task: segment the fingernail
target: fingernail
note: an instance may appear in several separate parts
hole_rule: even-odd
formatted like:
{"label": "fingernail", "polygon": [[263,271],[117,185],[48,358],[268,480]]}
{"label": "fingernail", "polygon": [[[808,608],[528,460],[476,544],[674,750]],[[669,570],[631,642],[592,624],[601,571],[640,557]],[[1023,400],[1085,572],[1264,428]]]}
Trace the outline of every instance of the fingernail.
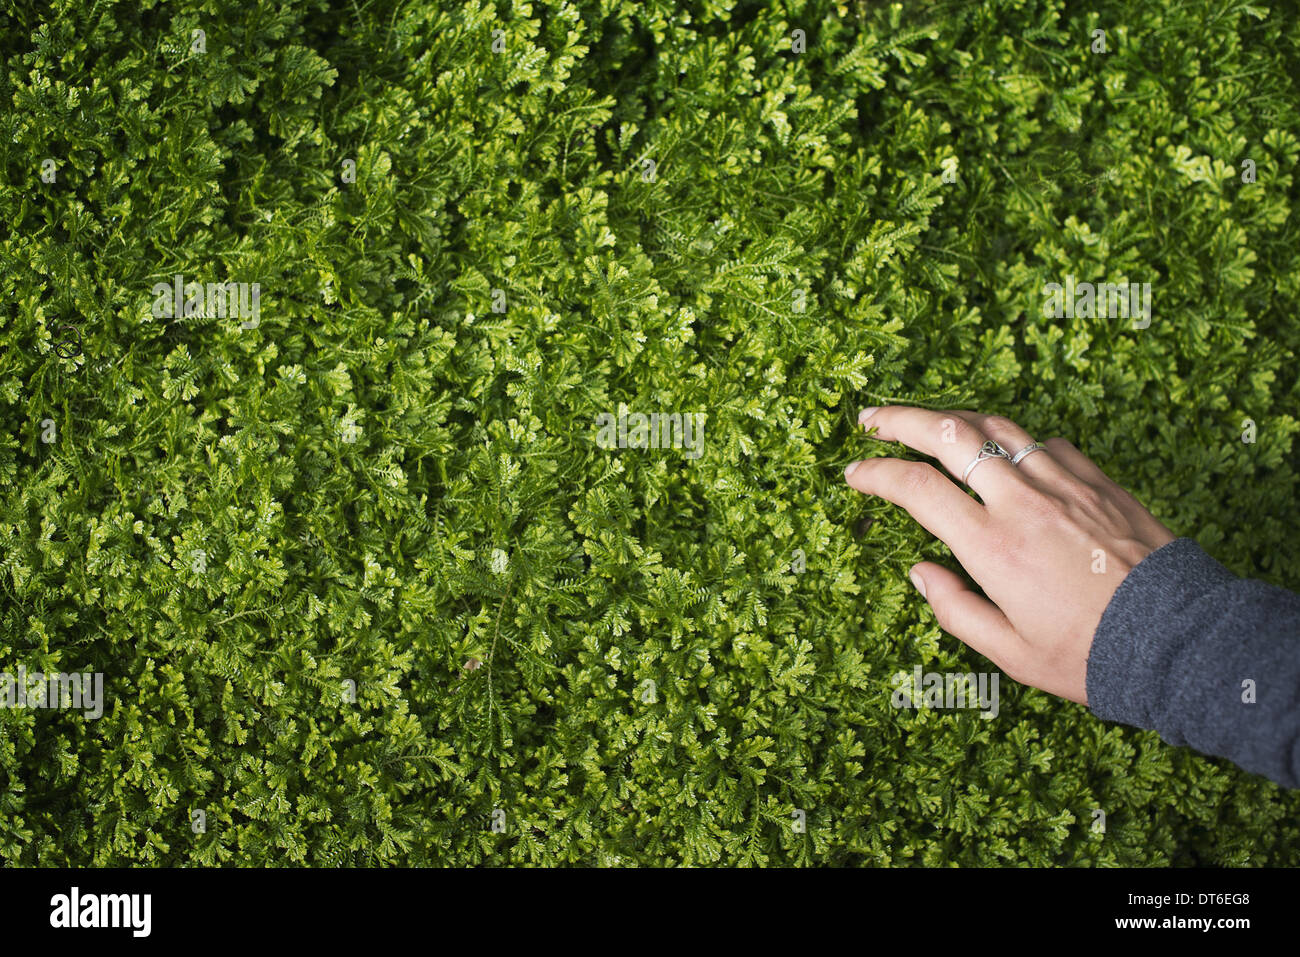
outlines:
{"label": "fingernail", "polygon": [[917,570],[914,568],[909,571],[909,577],[916,588],[924,598],[926,595],[925,583]]}
{"label": "fingernail", "polygon": [[878,409],[880,407],[868,407],[861,410],[858,417],[858,421],[860,425],[865,423]]}
{"label": "fingernail", "polygon": [[846,466],[844,473],[846,481],[861,463],[861,459],[860,461],[855,461]]}

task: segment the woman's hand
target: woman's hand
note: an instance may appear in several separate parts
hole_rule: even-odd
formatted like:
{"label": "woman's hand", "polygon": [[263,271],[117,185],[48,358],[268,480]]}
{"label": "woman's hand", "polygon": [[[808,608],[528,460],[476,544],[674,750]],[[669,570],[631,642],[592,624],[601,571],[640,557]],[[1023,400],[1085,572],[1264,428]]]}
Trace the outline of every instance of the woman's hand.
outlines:
{"label": "woman's hand", "polygon": [[969,485],[983,500],[981,505],[955,483],[989,438],[1013,455],[1032,443],[1031,436],[1009,419],[960,410],[937,411],[895,406],[863,410],[858,420],[866,429],[879,428],[875,438],[899,442],[940,461],[952,479],[929,464],[878,457],[849,464],[844,474],[849,485],[860,492],[876,495],[906,509],[919,523],[945,543],[991,601],[972,592],[958,575],[936,563],[922,562],[911,568],[912,581],[932,606],[940,626],[994,662],[1009,678],[1086,705],[1087,658],[1102,614],[1122,580],[1147,554],[1176,538],[1172,532],[1065,439],[1054,438],[1013,466],[1006,458],[987,458],[969,473]]}

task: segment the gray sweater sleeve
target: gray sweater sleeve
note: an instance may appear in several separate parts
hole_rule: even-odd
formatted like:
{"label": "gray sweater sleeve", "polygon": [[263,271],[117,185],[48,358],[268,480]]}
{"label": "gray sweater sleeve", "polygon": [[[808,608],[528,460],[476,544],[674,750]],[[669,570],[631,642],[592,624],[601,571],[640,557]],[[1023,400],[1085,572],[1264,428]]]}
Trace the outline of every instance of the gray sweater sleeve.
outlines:
{"label": "gray sweater sleeve", "polygon": [[1261,581],[1239,578],[1204,552],[1193,539],[1182,537],[1152,552],[1128,573],[1105,610],[1096,630],[1087,666],[1086,685],[1090,710],[1098,717],[1157,731],[1166,742],[1224,758],[1289,788],[1300,788],[1300,596]]}

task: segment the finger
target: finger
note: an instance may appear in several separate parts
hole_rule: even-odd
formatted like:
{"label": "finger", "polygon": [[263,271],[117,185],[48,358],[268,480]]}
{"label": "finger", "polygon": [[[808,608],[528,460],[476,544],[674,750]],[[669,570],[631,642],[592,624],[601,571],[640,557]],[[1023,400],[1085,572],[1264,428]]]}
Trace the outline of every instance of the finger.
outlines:
{"label": "finger", "polygon": [[972,591],[958,575],[941,565],[930,562],[923,562],[913,567],[910,574],[914,583],[930,605],[940,626],[945,630],[1005,670],[1013,663],[1018,661],[1026,644],[1000,609],[990,601]]}
{"label": "finger", "polygon": [[1050,453],[1081,480],[1108,495],[1141,533],[1147,542],[1158,545],[1174,539],[1173,533],[1162,523],[1131,493],[1113,480],[1071,443],[1064,438],[1054,437],[1044,443]]}
{"label": "finger", "polygon": [[[988,437],[968,421],[951,413],[904,406],[891,406],[864,410],[858,419],[865,429],[878,428],[877,438],[897,442],[938,459],[948,472],[960,482]],[[964,483],[977,492],[985,503],[1006,502],[1021,486],[1024,481],[1006,459],[992,458],[981,462],[972,470]]]}
{"label": "finger", "polygon": [[[952,414],[959,416],[970,422],[1008,451],[1013,457],[1035,441],[1028,432],[1012,420],[1006,417],[963,410],[952,410]],[[1063,479],[1072,473],[1052,457],[1045,447],[1043,452],[1036,452],[1026,456],[1015,466],[1022,474],[1040,482]]]}
{"label": "finger", "polygon": [[1098,466],[1085,456],[1072,444],[1063,438],[1056,437],[1046,440],[1044,444],[1052,456],[1078,478],[1092,485],[1104,488],[1112,486],[1119,488]]}
{"label": "finger", "polygon": [[959,557],[973,549],[977,539],[987,522],[987,511],[939,471],[927,463],[881,457],[852,463],[845,471],[847,483],[859,492],[878,496],[903,508],[929,532],[949,545]]}

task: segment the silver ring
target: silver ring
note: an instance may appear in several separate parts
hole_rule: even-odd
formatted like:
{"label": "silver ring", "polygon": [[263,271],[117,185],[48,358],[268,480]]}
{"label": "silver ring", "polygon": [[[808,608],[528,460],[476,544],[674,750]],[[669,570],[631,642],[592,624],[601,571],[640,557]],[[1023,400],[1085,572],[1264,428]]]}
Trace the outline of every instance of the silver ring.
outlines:
{"label": "silver ring", "polygon": [[1012,456],[996,442],[988,439],[981,447],[978,454],[967,466],[962,477],[962,484],[969,484],[967,480],[973,469],[982,462],[991,458],[1001,458],[1010,460]]}
{"label": "silver ring", "polygon": [[1022,459],[1036,451],[1045,450],[1046,447],[1036,442],[1031,442],[1031,444],[1017,452],[1011,460],[1011,465],[1018,465]]}

